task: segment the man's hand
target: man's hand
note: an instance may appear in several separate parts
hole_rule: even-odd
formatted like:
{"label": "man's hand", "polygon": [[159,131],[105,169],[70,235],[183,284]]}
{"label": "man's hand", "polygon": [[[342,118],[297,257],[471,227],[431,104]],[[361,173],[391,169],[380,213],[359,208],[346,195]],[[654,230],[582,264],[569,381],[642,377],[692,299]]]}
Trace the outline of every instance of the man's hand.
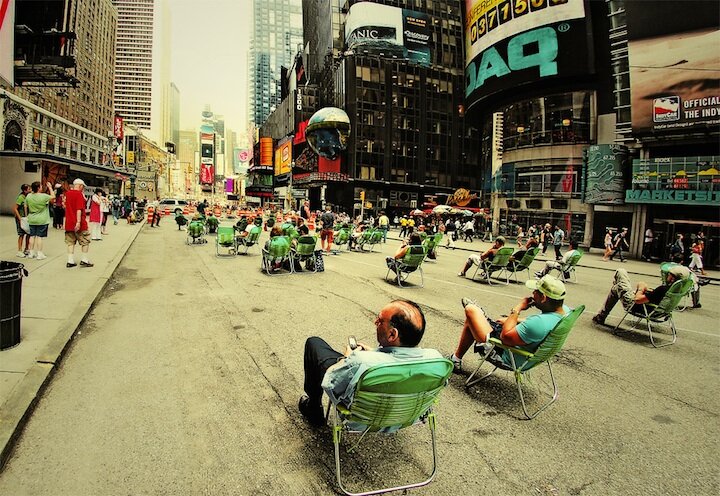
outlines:
{"label": "man's hand", "polygon": [[534,305],[534,301],[532,297],[524,297],[518,304],[515,308],[518,312],[526,310],[532,306]]}

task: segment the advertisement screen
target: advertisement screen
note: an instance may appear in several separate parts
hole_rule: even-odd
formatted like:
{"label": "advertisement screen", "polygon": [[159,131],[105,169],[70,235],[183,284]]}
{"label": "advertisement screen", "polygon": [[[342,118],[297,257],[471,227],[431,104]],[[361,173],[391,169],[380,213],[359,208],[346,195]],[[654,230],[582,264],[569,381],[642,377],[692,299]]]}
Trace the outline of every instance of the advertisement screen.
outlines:
{"label": "advertisement screen", "polygon": [[584,159],[586,183],[584,202],[590,204],[624,204],[624,176],[623,172],[630,156],[626,146],[604,144],[589,146],[585,153]]}
{"label": "advertisement screen", "polygon": [[682,205],[687,204],[720,206],[720,156],[706,156],[704,157],[673,157],[646,159],[634,159],[632,166],[632,189],[626,191],[625,201],[629,203],[662,203]]}
{"label": "advertisement screen", "polygon": [[431,35],[429,25],[429,18],[426,14],[410,10],[368,2],[352,4],[346,17],[345,34],[347,48],[360,54],[365,52],[390,58],[406,59],[421,65],[429,66],[431,62],[430,49]]}
{"label": "advertisement screen", "polygon": [[278,143],[278,146],[275,151],[275,176],[279,176],[287,174],[291,172],[292,154],[292,138],[287,138]]}
{"label": "advertisement screen", "polygon": [[630,72],[632,127],[635,134],[662,133],[683,130],[716,127],[720,124],[720,40],[719,20],[720,16],[720,4],[716,1],[698,1],[689,0],[680,2],[653,2],[650,10],[644,2],[626,2]]}
{"label": "advertisement screen", "polygon": [[273,139],[268,137],[260,138],[260,166],[273,166]]}
{"label": "advertisement screen", "polygon": [[466,63],[466,104],[468,108],[496,93],[554,77],[566,77],[590,73],[593,69],[588,53],[588,33],[583,0],[465,0],[464,8]]}
{"label": "advertisement screen", "polygon": [[212,162],[205,162],[201,163],[199,180],[200,184],[210,185],[213,184],[214,175],[214,171]]}

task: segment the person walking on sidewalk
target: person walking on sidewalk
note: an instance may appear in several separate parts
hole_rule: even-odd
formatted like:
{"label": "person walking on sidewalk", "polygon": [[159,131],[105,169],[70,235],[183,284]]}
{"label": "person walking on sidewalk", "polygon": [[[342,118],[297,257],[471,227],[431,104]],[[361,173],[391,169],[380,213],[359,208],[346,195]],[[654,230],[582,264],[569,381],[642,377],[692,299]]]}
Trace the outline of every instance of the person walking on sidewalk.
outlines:
{"label": "person walking on sidewalk", "polygon": [[561,229],[559,225],[556,225],[554,230],[553,237],[553,245],[555,253],[556,260],[562,259],[561,249],[565,236],[565,232]]}
{"label": "person walking on sidewalk", "polygon": [[623,227],[621,231],[617,234],[615,236],[613,240],[613,246],[615,251],[613,253],[609,258],[612,261],[616,255],[619,255],[621,262],[627,262],[623,255],[624,248],[630,248],[626,240],[626,236],[629,228]]}
{"label": "person walking on sidewalk", "polygon": [[62,229],[64,221],[65,214],[64,213],[65,211],[63,203],[64,201],[64,190],[61,184],[57,183],[59,184],[55,184],[55,191],[53,205],[53,227],[57,229]]}
{"label": "person walking on sidewalk", "polygon": [[97,241],[101,240],[101,223],[102,219],[101,202],[101,194],[102,190],[100,188],[96,188],[94,193],[91,197],[90,204],[90,216],[91,238],[93,241]]}
{"label": "person walking on sidewalk", "polygon": [[106,225],[110,212],[111,207],[107,196],[104,190],[101,190],[100,194],[100,198],[101,202],[100,204],[102,216],[101,223],[101,235],[107,235],[107,229]]}
{"label": "person walking on sidewalk", "polygon": [[[26,196],[30,190],[30,186],[27,184],[21,184],[20,193],[17,197],[14,205],[13,206],[13,213],[15,218],[16,230],[18,235],[17,248],[18,249],[17,256],[20,258],[24,258],[28,254],[29,246],[29,235],[21,226],[21,218],[27,215],[25,202]],[[23,241],[25,247],[23,251]]]}
{"label": "person walking on sidewalk", "polygon": [[28,221],[30,229],[29,238],[30,236],[29,253],[28,258],[36,258],[40,260],[47,258],[43,251],[43,238],[47,237],[50,220],[49,205],[56,195],[50,182],[46,184],[48,193],[40,193],[41,185],[40,181],[36,181],[31,184],[31,193],[27,195],[25,203],[26,203],[28,214]]}
{"label": "person walking on sidewalk", "polygon": [[385,212],[386,211],[381,211],[378,220],[378,225],[379,229],[383,232],[383,243],[387,243],[387,235],[389,228],[390,221],[388,217]]}
{"label": "person walking on sidewalk", "polygon": [[65,241],[68,256],[66,266],[69,269],[78,265],[75,261],[74,256],[75,244],[81,245],[82,257],[80,263],[80,267],[93,267],[93,264],[89,261],[88,256],[90,241],[90,234],[85,212],[86,202],[83,192],[85,187],[84,181],[78,178],[73,181],[73,188],[66,192],[65,231]]}

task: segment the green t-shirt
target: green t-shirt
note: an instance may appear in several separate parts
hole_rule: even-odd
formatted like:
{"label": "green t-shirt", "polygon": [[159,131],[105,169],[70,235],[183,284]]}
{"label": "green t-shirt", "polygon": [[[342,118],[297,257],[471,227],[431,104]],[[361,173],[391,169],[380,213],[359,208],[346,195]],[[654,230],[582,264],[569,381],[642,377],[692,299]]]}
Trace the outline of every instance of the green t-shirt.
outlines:
{"label": "green t-shirt", "polygon": [[[541,313],[530,316],[516,326],[518,335],[526,345],[518,347],[530,352],[535,352],[541,343],[560,320],[571,311],[569,307],[563,304],[564,316],[555,312]],[[515,361],[518,368],[522,366],[527,359],[520,355],[515,355]],[[509,356],[504,355],[511,352],[504,352],[503,361],[509,364],[510,362]]]}
{"label": "green t-shirt", "polygon": [[21,216],[24,216],[24,211],[22,208],[25,202],[26,198],[25,194],[20,193],[16,199],[16,204],[18,207],[18,211]]}
{"label": "green t-shirt", "polygon": [[30,193],[25,199],[28,209],[28,223],[31,225],[46,225],[50,223],[50,216],[48,206],[49,201],[52,197],[50,195],[43,193]]}

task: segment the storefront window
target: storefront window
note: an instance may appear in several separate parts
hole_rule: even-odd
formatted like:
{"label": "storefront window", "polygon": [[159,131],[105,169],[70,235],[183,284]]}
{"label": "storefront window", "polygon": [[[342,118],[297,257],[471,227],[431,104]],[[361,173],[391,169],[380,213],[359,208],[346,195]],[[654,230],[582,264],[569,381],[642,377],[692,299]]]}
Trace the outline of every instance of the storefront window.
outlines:
{"label": "storefront window", "polygon": [[503,144],[505,150],[524,147],[573,143],[587,143],[591,142],[590,129],[591,116],[590,111],[591,92],[573,92],[518,102],[501,109],[504,115]]}

